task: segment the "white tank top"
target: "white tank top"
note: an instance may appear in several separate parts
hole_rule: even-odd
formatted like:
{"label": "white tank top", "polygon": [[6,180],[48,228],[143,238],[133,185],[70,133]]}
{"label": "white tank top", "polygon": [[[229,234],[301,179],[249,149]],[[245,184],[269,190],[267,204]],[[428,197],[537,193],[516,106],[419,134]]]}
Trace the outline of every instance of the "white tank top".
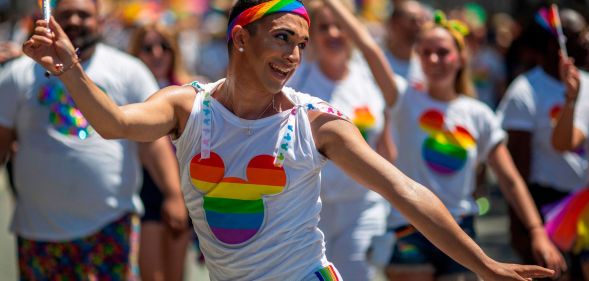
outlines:
{"label": "white tank top", "polygon": [[323,235],[317,226],[321,207],[320,195],[320,170],[328,160],[318,152],[315,146],[307,114],[308,110],[319,110],[343,116],[321,100],[288,88],[283,88],[283,93],[295,105],[292,109],[258,120],[246,120],[239,118],[210,96],[214,89],[224,81],[220,80],[211,84],[201,85],[195,82],[191,84],[199,92],[195,99],[192,111],[182,135],[175,142],[180,169],[183,195],[195,228],[212,280],[300,280],[317,269],[329,265],[325,255]]}

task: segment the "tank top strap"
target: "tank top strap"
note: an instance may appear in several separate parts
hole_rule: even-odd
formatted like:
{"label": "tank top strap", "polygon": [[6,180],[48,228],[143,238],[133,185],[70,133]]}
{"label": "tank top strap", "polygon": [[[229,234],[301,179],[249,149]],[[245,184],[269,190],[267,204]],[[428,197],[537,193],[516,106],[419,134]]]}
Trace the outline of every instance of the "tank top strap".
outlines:
{"label": "tank top strap", "polygon": [[325,102],[317,102],[315,103],[309,103],[296,106],[292,108],[287,121],[286,128],[280,137],[279,135],[280,142],[274,153],[274,165],[277,167],[282,167],[289,150],[293,148],[293,144],[297,133],[295,133],[297,116],[301,111],[317,111],[333,115],[344,120],[351,121],[348,117],[340,111]]}
{"label": "tank top strap", "polygon": [[197,92],[197,93],[205,90],[203,86],[202,86],[200,82],[196,81],[193,81],[193,82],[186,84],[184,84],[184,86],[188,85],[193,87]]}
{"label": "tank top strap", "polygon": [[330,114],[347,121],[350,121],[349,117],[348,117],[340,111],[329,104],[325,102],[317,102],[315,103],[310,103],[306,104],[306,107],[308,111],[318,111],[324,113]]}
{"label": "tank top strap", "polygon": [[201,144],[201,159],[209,159],[211,151],[211,143],[212,121],[211,96],[210,92],[206,92],[203,99],[202,110],[203,116],[202,121]]}
{"label": "tank top strap", "polygon": [[201,159],[210,159],[211,147],[211,136],[212,120],[211,97],[210,91],[206,91],[204,87],[199,83],[199,82],[195,81],[189,84],[191,86],[199,93],[204,92],[204,95],[202,103],[202,108],[201,129],[202,127],[201,136]]}
{"label": "tank top strap", "polygon": [[275,148],[274,155],[274,165],[277,167],[282,167],[284,163],[285,158],[288,154],[289,149],[291,149],[296,136],[295,131],[297,113],[301,110],[301,105],[297,105],[292,108],[287,120],[286,128],[283,132],[281,136],[279,136],[280,141],[278,147]]}

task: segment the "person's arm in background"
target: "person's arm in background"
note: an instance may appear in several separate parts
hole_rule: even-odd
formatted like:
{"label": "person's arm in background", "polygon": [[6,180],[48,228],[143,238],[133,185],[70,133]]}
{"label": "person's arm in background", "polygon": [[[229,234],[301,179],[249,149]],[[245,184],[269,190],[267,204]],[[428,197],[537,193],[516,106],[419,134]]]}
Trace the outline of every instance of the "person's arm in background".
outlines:
{"label": "person's arm in background", "polygon": [[550,277],[554,275],[554,271],[537,266],[499,263],[486,255],[482,250],[459,226],[439,199],[429,190],[407,177],[385,159],[381,157],[369,147],[353,124],[329,115],[317,113],[310,113],[311,124],[314,140],[319,151],[330,159],[350,176],[363,185],[379,193],[395,207],[421,232],[436,246],[453,259],[476,273],[485,280],[528,280],[532,278]]}
{"label": "person's arm in background", "polygon": [[488,158],[488,163],[497,177],[499,186],[505,198],[523,223],[530,234],[532,251],[535,259],[538,263],[556,271],[557,276],[567,269],[565,260],[556,247],[552,244],[544,230],[543,223],[532,198],[524,181],[518,172],[505,145],[501,142],[495,148],[490,151]]}
{"label": "person's arm in background", "polygon": [[398,89],[397,84],[394,78],[394,73],[392,68],[388,62],[384,53],[368,31],[344,5],[340,0],[322,0],[325,4],[334,14],[345,30],[350,36],[352,40],[362,53],[378,86],[382,93],[386,103],[387,107],[393,107],[397,101],[398,95]]}
{"label": "person's arm in background", "polygon": [[513,158],[513,161],[517,170],[521,176],[525,180],[529,179],[530,171],[531,155],[532,139],[532,135],[530,132],[521,130],[507,130],[508,138],[507,149],[508,147],[509,152]]}
{"label": "person's arm in background", "polygon": [[565,85],[566,89],[565,95],[566,99],[565,103],[562,109],[556,125],[552,133],[552,142],[553,146],[556,150],[561,152],[573,150],[581,145],[586,140],[586,130],[584,132],[574,124],[576,106],[580,88],[580,75],[571,58],[564,58],[561,53],[560,66],[560,73],[561,79]]}
{"label": "person's arm in background", "polygon": [[5,42],[0,42],[0,65],[2,65],[22,55],[22,51],[20,47],[20,46],[13,42],[9,41],[3,41]]}
{"label": "person's arm in background", "polygon": [[386,111],[383,114],[385,119],[384,124],[384,128],[382,133],[380,137],[378,138],[376,146],[376,152],[378,153],[389,162],[394,163],[397,157],[398,153],[397,148],[394,142],[392,135],[392,125],[391,116],[390,112]]}
{"label": "person's arm in background", "polygon": [[6,162],[8,158],[11,153],[13,144],[16,139],[16,136],[14,130],[6,127],[0,126],[0,166],[3,166]]}
{"label": "person's arm in background", "polygon": [[169,137],[163,137],[153,142],[139,143],[139,154],[142,163],[151,176],[163,195],[164,199],[162,205],[162,217],[166,224],[173,230],[178,231],[186,229],[188,225],[188,217],[181,190],[178,164]]}
{"label": "person's arm in background", "polygon": [[19,90],[16,82],[19,77],[15,77],[15,73],[11,68],[7,67],[0,70],[0,167],[4,165],[8,159],[14,152],[16,137],[16,130],[15,128],[18,104]]}

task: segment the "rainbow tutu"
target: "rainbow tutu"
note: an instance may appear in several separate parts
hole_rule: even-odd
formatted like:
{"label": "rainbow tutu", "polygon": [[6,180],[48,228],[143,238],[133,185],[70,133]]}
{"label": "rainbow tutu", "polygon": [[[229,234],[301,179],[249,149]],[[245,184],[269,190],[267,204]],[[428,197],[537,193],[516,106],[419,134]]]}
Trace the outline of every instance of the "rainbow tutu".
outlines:
{"label": "rainbow tutu", "polygon": [[544,207],[542,211],[545,216],[545,229],[550,238],[561,250],[569,252],[578,253],[583,250],[589,249],[589,188],[585,188],[570,195],[558,202]]}

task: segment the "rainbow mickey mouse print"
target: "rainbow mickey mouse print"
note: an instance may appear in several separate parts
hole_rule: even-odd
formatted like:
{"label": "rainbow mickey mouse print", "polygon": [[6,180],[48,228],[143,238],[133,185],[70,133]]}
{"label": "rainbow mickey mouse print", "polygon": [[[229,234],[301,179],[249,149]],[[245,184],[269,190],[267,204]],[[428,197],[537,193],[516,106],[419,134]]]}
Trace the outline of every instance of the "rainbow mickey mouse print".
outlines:
{"label": "rainbow mickey mouse print", "polygon": [[450,129],[446,129],[444,116],[440,111],[431,109],[425,111],[419,119],[420,128],[424,130],[429,135],[425,140],[422,146],[422,155],[428,167],[435,173],[448,176],[454,174],[463,168],[468,158],[468,149],[472,148],[476,146],[476,142],[469,131],[465,128],[458,125]]}
{"label": "rainbow mickey mouse print", "polygon": [[215,237],[221,242],[232,245],[238,245],[246,242],[256,235],[262,228],[265,218],[265,208],[263,196],[268,195],[274,195],[283,192],[287,181],[284,168],[274,166],[274,157],[270,155],[259,155],[252,158],[246,168],[246,179],[225,176],[225,161],[217,154],[211,151],[210,158],[202,160],[200,154],[193,157],[190,164],[190,175],[192,184],[196,189],[204,194],[204,201],[203,206],[207,223]]}

